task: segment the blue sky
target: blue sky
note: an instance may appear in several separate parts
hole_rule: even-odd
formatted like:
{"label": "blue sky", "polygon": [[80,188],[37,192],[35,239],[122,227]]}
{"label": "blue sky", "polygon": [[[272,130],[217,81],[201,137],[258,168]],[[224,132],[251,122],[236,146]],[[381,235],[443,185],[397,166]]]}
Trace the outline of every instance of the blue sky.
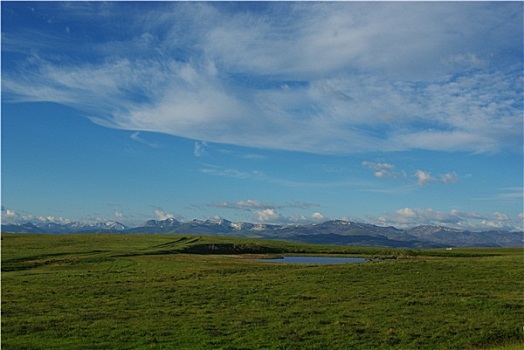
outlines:
{"label": "blue sky", "polygon": [[7,222],[42,221],[69,222],[117,221],[135,226],[149,219],[173,217],[183,220],[225,218],[230,220],[266,223],[305,223],[338,218],[401,227],[431,223],[467,229],[522,229],[523,211],[523,2],[224,2],[131,2],[2,2],[2,221]]}

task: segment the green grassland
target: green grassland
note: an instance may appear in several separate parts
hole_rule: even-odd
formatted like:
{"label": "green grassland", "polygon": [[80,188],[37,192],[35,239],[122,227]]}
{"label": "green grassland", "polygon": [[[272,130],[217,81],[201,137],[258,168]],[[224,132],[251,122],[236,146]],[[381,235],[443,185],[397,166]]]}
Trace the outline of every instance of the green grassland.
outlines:
{"label": "green grassland", "polygon": [[[45,235],[2,234],[2,349],[346,349],[519,349],[524,346],[523,253],[522,248],[504,249],[403,250],[310,245],[250,239],[180,235],[115,235],[111,234]],[[389,258],[356,264],[334,265],[290,265],[261,262],[245,258],[262,255],[329,254]]]}

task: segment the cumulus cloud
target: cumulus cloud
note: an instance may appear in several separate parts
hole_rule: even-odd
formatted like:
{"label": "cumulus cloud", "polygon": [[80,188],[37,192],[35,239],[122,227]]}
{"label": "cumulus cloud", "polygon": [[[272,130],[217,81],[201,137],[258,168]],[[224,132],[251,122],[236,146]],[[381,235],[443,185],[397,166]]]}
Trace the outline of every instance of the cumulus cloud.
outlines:
{"label": "cumulus cloud", "polygon": [[20,222],[28,218],[21,215],[16,212],[12,209],[10,209],[4,208],[2,215],[2,222]]}
{"label": "cumulus cloud", "polygon": [[316,221],[321,221],[325,219],[324,215],[319,212],[316,212],[311,215],[311,219],[315,220]]}
{"label": "cumulus cloud", "polygon": [[172,218],[174,218],[174,215],[169,213],[165,213],[163,210],[159,209],[156,209],[154,213],[156,216],[158,220],[164,220]]}
{"label": "cumulus cloud", "polygon": [[255,211],[256,217],[257,222],[263,223],[280,224],[308,224],[314,222],[320,222],[326,220],[325,216],[319,212],[315,212],[310,215],[298,215],[284,216],[276,210],[271,208],[260,210]]}
{"label": "cumulus cloud", "polygon": [[466,212],[454,209],[453,208],[450,212],[451,215],[462,218],[467,219],[477,219],[479,220],[486,219],[486,217],[478,213],[474,212]]}
{"label": "cumulus cloud", "polygon": [[262,222],[269,222],[273,223],[279,220],[280,214],[277,213],[275,209],[272,209],[269,208],[265,209],[256,211],[257,217],[257,221]]}
{"label": "cumulus cloud", "polygon": [[124,216],[122,212],[116,211],[115,210],[114,215],[117,219],[122,219]]}
{"label": "cumulus cloud", "polygon": [[[399,171],[395,170],[395,166],[393,164],[381,162],[374,162],[364,161],[360,164],[363,166],[374,170],[374,176],[378,178],[384,178],[397,179],[399,178],[406,179],[407,175],[405,171]],[[449,172],[441,175],[437,178],[432,176],[429,172],[420,169],[415,172],[414,177],[416,178],[416,182],[419,186],[423,186],[430,182],[439,182],[445,184],[450,184],[457,183],[459,179],[458,175],[454,172]]]}
{"label": "cumulus cloud", "polygon": [[432,181],[436,181],[436,179],[432,176],[431,176],[429,172],[424,171],[420,170],[417,170],[415,174],[415,176],[417,179],[417,183],[419,186],[423,186],[427,183]]}
{"label": "cumulus cloud", "polygon": [[458,176],[455,172],[451,172],[440,175],[438,178],[433,177],[429,172],[421,170],[417,170],[414,176],[417,178],[417,183],[419,186],[423,186],[430,182],[439,182],[445,184],[450,184],[457,183],[459,180]]}
{"label": "cumulus cloud", "polygon": [[1,216],[1,220],[3,223],[7,223],[22,224],[28,222],[51,223],[55,223],[66,224],[72,222],[68,218],[58,217],[60,216],[46,215],[48,216],[40,215],[40,216],[29,214],[23,211],[16,211],[12,209],[4,208],[5,210]]}
{"label": "cumulus cloud", "polygon": [[35,218],[37,219],[36,220],[42,223],[51,223],[66,224],[71,223],[71,220],[67,219],[67,218],[51,216],[39,216]]}
{"label": "cumulus cloud", "polygon": [[[34,38],[26,32],[3,32],[3,54],[23,54],[23,59],[4,60],[2,86],[6,102],[45,101],[60,103],[79,109],[100,125],[134,131],[151,131],[211,142],[328,154],[344,154],[369,151],[394,151],[415,149],[481,152],[495,152],[506,149],[521,150],[522,130],[522,98],[521,57],[511,52],[522,52],[522,20],[522,3],[342,3],[272,3],[263,11],[229,11],[230,6],[219,3],[173,3],[144,8],[139,5],[126,5],[126,33],[109,31],[105,41],[89,42],[77,38],[78,52],[88,51],[97,58],[88,62],[70,51],[63,38],[47,33]],[[82,23],[97,25],[122,15],[123,4],[112,4],[101,15],[96,11],[83,11],[64,5],[62,9],[72,20],[82,18]],[[388,177],[390,169],[375,170],[376,176]],[[431,181],[421,174],[420,183]],[[71,41],[72,31],[64,35]]]}

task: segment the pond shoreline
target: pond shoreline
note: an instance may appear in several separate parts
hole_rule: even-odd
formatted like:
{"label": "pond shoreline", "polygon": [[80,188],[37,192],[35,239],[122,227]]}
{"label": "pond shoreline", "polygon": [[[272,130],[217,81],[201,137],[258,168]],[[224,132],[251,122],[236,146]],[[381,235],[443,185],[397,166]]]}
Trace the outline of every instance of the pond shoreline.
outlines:
{"label": "pond shoreline", "polygon": [[277,257],[251,258],[249,259],[257,261],[270,263],[291,264],[307,264],[311,265],[326,264],[337,264],[360,263],[372,261],[375,259],[364,258],[360,257],[336,257],[314,256],[279,256]]}

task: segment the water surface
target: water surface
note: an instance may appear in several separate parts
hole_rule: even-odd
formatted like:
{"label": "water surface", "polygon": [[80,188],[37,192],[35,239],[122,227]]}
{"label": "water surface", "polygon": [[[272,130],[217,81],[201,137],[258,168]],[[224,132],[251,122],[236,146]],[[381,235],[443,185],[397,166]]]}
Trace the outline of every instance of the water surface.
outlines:
{"label": "water surface", "polygon": [[258,261],[277,263],[298,264],[336,264],[359,263],[369,261],[369,259],[363,258],[357,258],[335,257],[329,257],[307,256],[284,256],[283,258],[269,259],[254,259]]}

